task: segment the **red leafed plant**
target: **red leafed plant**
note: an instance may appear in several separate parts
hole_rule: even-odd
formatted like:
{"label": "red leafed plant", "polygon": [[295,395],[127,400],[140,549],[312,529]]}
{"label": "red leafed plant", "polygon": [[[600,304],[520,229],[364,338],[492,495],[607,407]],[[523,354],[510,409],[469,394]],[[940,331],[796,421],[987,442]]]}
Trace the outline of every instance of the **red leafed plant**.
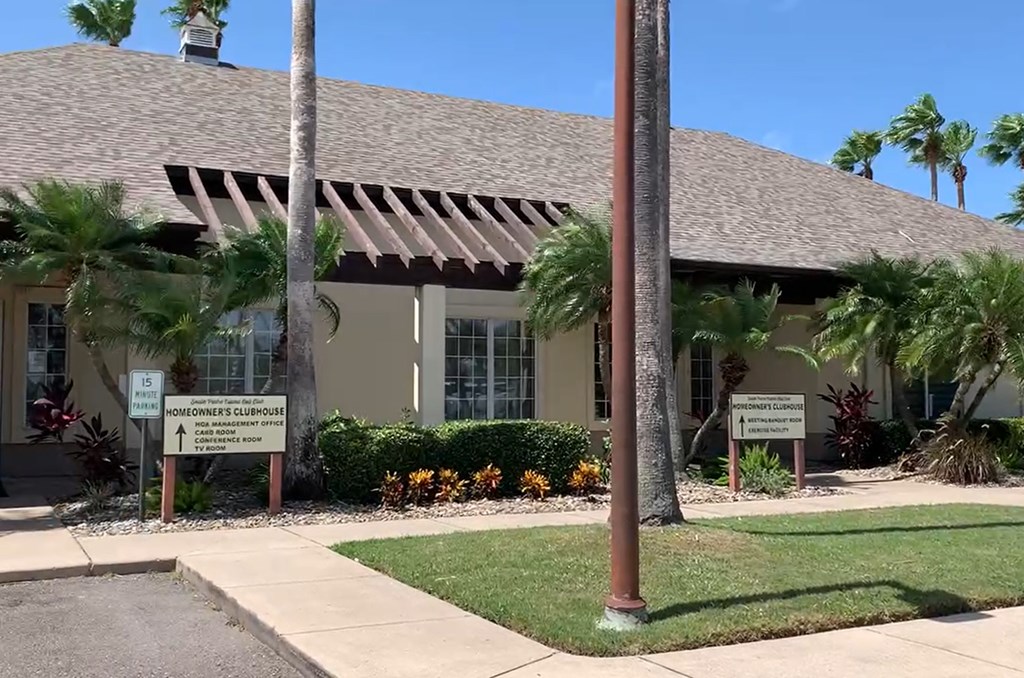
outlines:
{"label": "red leafed plant", "polygon": [[869,407],[877,403],[872,400],[873,391],[861,387],[851,382],[849,390],[837,390],[831,385],[827,386],[829,393],[817,395],[820,399],[835,406],[835,413],[829,417],[833,424],[826,435],[826,444],[835,449],[850,468],[861,468],[872,465],[875,461],[874,456],[876,423],[870,418]]}
{"label": "red leafed plant", "polygon": [[73,425],[84,418],[84,412],[76,409],[74,403],[69,400],[70,394],[73,387],[73,379],[64,384],[57,383],[48,385],[43,388],[43,396],[32,403],[29,415],[29,424],[36,431],[26,438],[32,443],[41,443],[51,441],[60,443],[64,441],[64,434]]}

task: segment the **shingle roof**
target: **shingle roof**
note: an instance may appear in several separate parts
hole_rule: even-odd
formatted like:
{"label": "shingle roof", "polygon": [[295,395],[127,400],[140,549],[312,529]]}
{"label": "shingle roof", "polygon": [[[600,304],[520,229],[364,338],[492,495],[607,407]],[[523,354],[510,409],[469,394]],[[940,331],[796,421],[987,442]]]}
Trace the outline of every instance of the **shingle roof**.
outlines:
{"label": "shingle roof", "polygon": [[[163,165],[189,165],[274,175],[288,174],[289,88],[288,73],[182,63],[177,58],[95,45],[74,45],[0,56],[0,117],[0,184],[15,184],[47,175],[76,180],[123,179],[132,197],[160,212],[170,221],[195,223],[197,217],[176,199]],[[968,249],[998,246],[1024,252],[1024,235],[1006,226],[721,133],[676,128],[672,137],[672,254],[675,259],[792,268],[826,269],[872,248],[889,255],[942,256]],[[517,107],[333,80],[319,80],[318,176],[325,179],[573,203],[578,206],[605,202],[610,195],[611,123],[609,119]]]}

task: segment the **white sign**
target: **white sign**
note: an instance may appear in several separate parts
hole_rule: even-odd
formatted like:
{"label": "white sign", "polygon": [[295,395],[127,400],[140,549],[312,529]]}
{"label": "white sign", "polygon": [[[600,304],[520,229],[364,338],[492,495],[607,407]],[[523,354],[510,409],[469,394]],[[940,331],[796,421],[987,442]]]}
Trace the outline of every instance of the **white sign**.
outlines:
{"label": "white sign", "polygon": [[164,404],[164,455],[196,455],[252,453],[283,453],[285,449],[286,427],[286,395],[167,395]]}
{"label": "white sign", "polygon": [[159,419],[162,415],[162,408],[164,393],[164,372],[155,370],[131,370],[129,380],[129,417],[133,419]]}
{"label": "white sign", "polygon": [[806,439],[805,394],[770,394],[734,393],[730,399],[730,436],[735,440],[770,440],[774,439],[801,440]]}

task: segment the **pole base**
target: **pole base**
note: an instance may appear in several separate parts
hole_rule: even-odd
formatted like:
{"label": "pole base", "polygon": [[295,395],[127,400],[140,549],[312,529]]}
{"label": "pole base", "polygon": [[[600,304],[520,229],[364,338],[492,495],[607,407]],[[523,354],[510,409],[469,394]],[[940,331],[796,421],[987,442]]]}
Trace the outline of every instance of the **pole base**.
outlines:
{"label": "pole base", "polygon": [[606,603],[603,618],[597,622],[598,627],[605,630],[622,631],[630,631],[635,630],[647,623],[649,619],[646,604],[642,599],[628,601],[610,600]]}

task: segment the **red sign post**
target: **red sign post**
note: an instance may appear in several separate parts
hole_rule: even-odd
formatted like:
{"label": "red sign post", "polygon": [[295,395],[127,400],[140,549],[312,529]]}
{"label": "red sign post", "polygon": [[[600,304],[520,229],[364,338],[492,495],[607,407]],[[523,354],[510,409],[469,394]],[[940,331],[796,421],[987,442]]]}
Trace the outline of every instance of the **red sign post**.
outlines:
{"label": "red sign post", "polygon": [[728,437],[728,466],[730,491],[739,492],[743,486],[739,466],[739,442],[747,440],[755,441],[788,440],[793,441],[794,469],[797,489],[804,489],[805,482],[806,398],[803,394],[753,393],[733,393],[730,398]]}

